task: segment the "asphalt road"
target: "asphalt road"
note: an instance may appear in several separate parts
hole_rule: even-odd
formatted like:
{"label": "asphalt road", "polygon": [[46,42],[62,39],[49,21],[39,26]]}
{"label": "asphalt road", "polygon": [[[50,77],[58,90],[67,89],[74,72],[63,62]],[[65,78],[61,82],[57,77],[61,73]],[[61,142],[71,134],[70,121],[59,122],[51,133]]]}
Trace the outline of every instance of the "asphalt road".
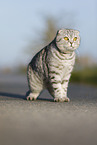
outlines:
{"label": "asphalt road", "polygon": [[97,88],[95,87],[87,86],[79,84],[72,84],[70,83],[68,90],[68,95],[71,101],[67,104],[66,102],[62,103],[53,102],[53,99],[47,91],[44,91],[40,96],[38,100],[33,102],[29,101],[26,101],[25,96],[27,90],[28,90],[26,78],[25,76],[7,75],[0,75],[0,145],[56,145],[97,145]]}

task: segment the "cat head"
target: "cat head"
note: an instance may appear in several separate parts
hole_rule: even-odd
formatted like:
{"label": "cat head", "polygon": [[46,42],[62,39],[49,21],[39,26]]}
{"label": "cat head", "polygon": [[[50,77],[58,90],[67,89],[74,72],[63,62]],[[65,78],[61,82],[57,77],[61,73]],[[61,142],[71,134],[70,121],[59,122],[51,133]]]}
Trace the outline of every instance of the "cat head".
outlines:
{"label": "cat head", "polygon": [[56,35],[56,44],[58,48],[59,48],[62,53],[71,53],[72,52],[79,47],[80,41],[79,31],[72,29],[61,29],[63,30],[59,30]]}

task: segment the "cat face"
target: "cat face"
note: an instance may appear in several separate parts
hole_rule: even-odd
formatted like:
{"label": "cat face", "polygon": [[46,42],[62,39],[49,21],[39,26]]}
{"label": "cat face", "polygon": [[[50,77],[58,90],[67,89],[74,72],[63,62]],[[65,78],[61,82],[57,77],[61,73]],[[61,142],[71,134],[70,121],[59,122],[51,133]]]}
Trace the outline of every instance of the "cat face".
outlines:
{"label": "cat face", "polygon": [[56,38],[56,44],[58,48],[59,48],[61,52],[66,53],[71,53],[72,52],[79,47],[80,41],[79,31],[71,29],[61,29],[63,30],[59,30],[57,33]]}

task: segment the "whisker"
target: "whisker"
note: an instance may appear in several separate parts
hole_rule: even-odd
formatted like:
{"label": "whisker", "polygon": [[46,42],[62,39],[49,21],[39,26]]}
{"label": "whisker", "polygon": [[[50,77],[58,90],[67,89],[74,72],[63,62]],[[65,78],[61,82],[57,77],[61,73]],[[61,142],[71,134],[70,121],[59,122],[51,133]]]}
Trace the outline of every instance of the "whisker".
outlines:
{"label": "whisker", "polygon": [[78,61],[80,62],[80,54],[78,50],[76,48],[76,50],[75,53],[76,51]]}

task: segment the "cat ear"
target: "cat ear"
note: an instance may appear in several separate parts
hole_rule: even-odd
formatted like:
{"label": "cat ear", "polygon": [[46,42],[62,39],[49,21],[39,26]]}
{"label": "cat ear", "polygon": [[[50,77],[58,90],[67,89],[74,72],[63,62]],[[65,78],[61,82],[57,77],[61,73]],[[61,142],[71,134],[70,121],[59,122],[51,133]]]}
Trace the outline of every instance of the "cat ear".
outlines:
{"label": "cat ear", "polygon": [[61,29],[57,31],[57,34],[59,34],[63,33],[63,30]]}
{"label": "cat ear", "polygon": [[81,31],[76,30],[75,31],[78,36],[80,32]]}

